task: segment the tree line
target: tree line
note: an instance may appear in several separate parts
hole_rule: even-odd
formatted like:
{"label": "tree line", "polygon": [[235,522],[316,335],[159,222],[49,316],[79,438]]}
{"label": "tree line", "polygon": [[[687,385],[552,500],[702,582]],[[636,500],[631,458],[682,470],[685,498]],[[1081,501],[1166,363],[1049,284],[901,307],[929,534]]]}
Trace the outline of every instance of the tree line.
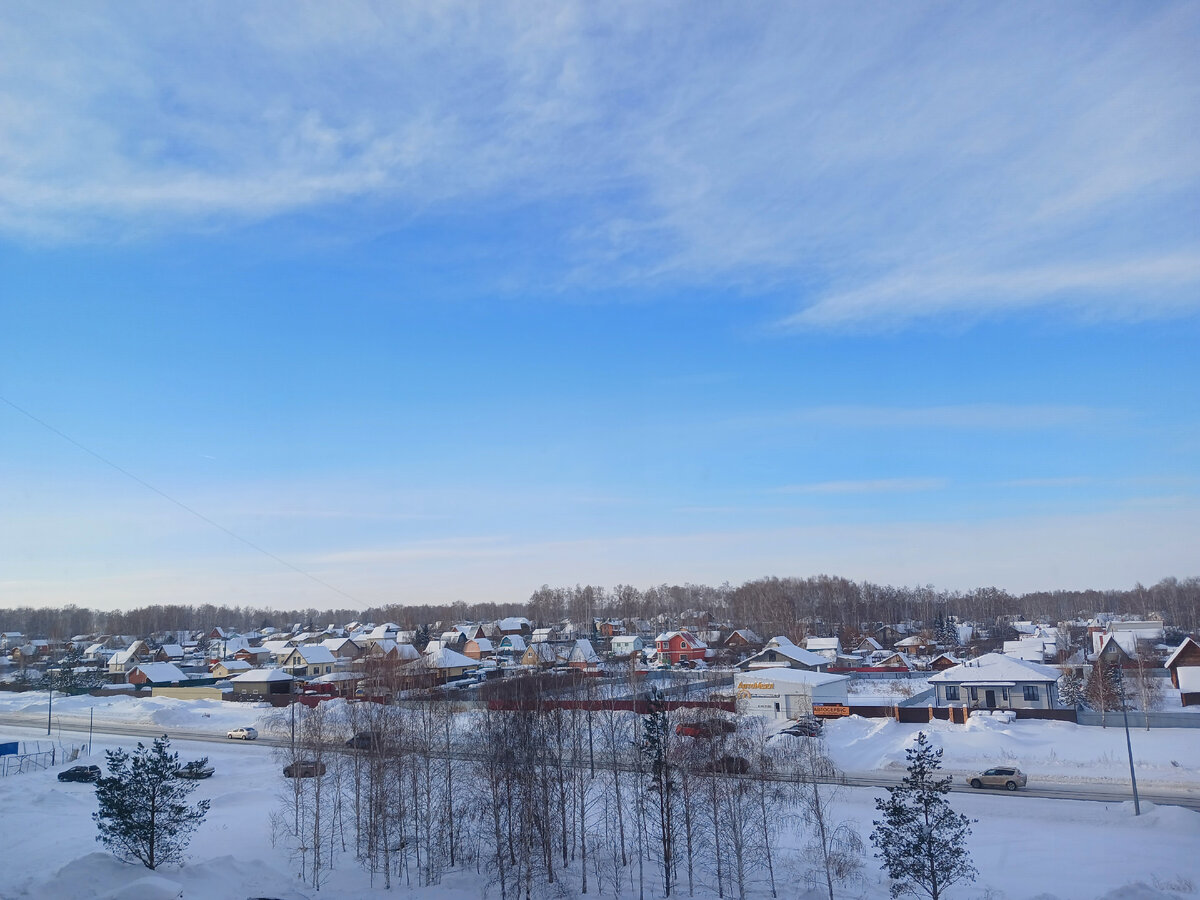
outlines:
{"label": "tree line", "polygon": [[841,627],[853,630],[876,623],[923,622],[928,628],[949,616],[989,623],[1005,617],[1046,618],[1057,622],[1104,612],[1139,616],[1154,613],[1180,632],[1195,633],[1200,627],[1200,577],[1166,578],[1149,587],[1138,584],[1127,590],[1068,590],[1014,594],[991,586],[964,592],[940,590],[931,586],[899,587],[824,575],[806,578],[764,577],[739,585],[660,585],[641,588],[623,584],[612,587],[581,585],[537,588],[525,603],[384,604],[362,609],[308,607],[282,610],[246,605],[152,605],[126,610],[95,610],[77,606],[0,608],[0,631],[18,631],[26,635],[65,639],[77,634],[97,633],[143,635],[166,631],[194,631],[219,625],[245,631],[268,627],[341,625],[353,621],[394,622],[409,630],[423,624],[494,620],[508,616],[525,616],[538,625],[609,617],[694,625],[716,620],[754,629],[764,636],[794,631],[799,624],[821,633],[836,634]]}

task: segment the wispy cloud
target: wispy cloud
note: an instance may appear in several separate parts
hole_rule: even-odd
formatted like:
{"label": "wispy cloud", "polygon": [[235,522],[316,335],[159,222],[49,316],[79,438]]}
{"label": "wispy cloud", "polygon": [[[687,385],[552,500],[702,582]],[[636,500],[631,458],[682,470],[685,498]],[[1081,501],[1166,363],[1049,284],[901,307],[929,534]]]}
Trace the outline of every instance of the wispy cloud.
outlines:
{"label": "wispy cloud", "polygon": [[802,297],[785,328],[891,327],[934,316],[998,314],[1052,303],[1088,316],[1128,318],[1192,312],[1197,306],[1197,221],[1200,9],[1187,3],[1132,6],[1115,12],[1086,6],[947,8],[943,5],[729,8],[634,4],[440,4],[419,8],[270,2],[237,9],[101,4],[63,17],[47,4],[11,3],[0,10],[0,232],[40,240],[112,239],[165,230],[214,227],[353,203],[340,221],[360,222],[383,209],[389,224],[444,212],[553,204],[572,225],[556,265],[581,286],[625,280],[785,285]]}
{"label": "wispy cloud", "polygon": [[902,407],[851,405],[811,407],[745,417],[730,423],[734,427],[789,427],[806,425],[839,428],[918,428],[1023,430],[1057,428],[1099,424],[1125,418],[1124,412],[1076,405],[964,404],[915,407]]}
{"label": "wispy cloud", "polygon": [[771,493],[790,494],[832,495],[839,494],[868,494],[922,492],[943,489],[949,482],[945,478],[896,478],[888,479],[831,481],[787,485],[773,489]]}

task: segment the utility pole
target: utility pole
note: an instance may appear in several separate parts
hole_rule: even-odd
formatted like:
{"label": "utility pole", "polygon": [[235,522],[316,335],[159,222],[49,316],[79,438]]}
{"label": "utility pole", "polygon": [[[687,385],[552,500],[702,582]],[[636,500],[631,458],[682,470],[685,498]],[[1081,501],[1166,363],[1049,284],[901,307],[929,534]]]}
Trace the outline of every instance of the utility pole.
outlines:
{"label": "utility pole", "polygon": [[1140,806],[1134,767],[1128,718],[1127,701],[1124,682],[1124,676],[1122,668],[1118,665],[1116,668],[1118,685],[1120,693],[1119,698],[1123,713],[1132,788],[1135,816],[1140,816]]}
{"label": "utility pole", "polygon": [[49,695],[47,726],[47,736],[51,736],[51,722],[52,708],[54,684],[54,680],[51,672],[47,669],[47,675]]}
{"label": "utility pole", "polygon": [[90,756],[92,748],[92,738],[94,714],[94,707],[89,707],[89,730],[88,753]]}

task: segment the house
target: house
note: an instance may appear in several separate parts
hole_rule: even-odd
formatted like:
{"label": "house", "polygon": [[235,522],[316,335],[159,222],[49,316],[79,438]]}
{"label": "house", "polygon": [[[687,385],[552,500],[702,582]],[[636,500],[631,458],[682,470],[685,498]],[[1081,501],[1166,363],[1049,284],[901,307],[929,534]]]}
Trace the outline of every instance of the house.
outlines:
{"label": "house", "polygon": [[1104,666],[1124,666],[1132,663],[1137,651],[1136,640],[1130,632],[1122,633],[1108,633],[1103,635],[1094,660]]}
{"label": "house", "polygon": [[854,648],[852,652],[857,655],[867,657],[874,653],[883,649],[879,641],[872,637],[868,636],[861,639]]}
{"label": "house", "polygon": [[690,661],[703,659],[707,651],[707,645],[689,631],[674,631],[659,634],[656,639],[656,650],[661,661],[675,664],[684,661]]}
{"label": "house", "polygon": [[874,658],[871,663],[872,667],[894,669],[898,671],[911,671],[913,668],[911,660],[904,654],[899,652],[888,653],[883,651]]}
{"label": "house", "polygon": [[724,645],[730,648],[741,649],[755,647],[759,646],[763,643],[761,638],[751,629],[738,629],[733,631],[725,641]]}
{"label": "house", "polygon": [[598,624],[597,629],[600,636],[607,638],[613,638],[625,634],[625,626],[623,621],[615,619],[609,619],[607,620],[601,620]]}
{"label": "house", "polygon": [[337,661],[349,661],[361,658],[364,652],[362,647],[350,638],[342,637],[324,639],[321,644],[330,650]]}
{"label": "house", "polygon": [[911,656],[926,656],[937,652],[936,641],[919,635],[913,635],[897,641],[893,644],[893,649]]}
{"label": "house", "polygon": [[254,667],[259,667],[269,662],[274,658],[274,654],[269,649],[265,649],[261,648],[241,649],[234,656],[235,659],[248,662]]}
{"label": "house", "polygon": [[136,665],[129,671],[127,679],[129,684],[157,686],[179,685],[188,682],[188,677],[177,666],[166,662],[149,662]]}
{"label": "house", "polygon": [[541,641],[530,644],[520,659],[522,665],[541,668],[549,668],[561,662],[566,662],[558,646],[547,641]]}
{"label": "house", "polygon": [[124,650],[119,650],[108,658],[108,673],[110,677],[125,680],[125,676],[136,666],[142,662],[150,661],[152,655],[146,642],[141,640],[136,640]]}
{"label": "house", "polygon": [[734,688],[739,711],[751,715],[759,715],[775,719],[797,719],[814,714],[814,704],[834,704],[843,706],[847,705],[849,676],[800,669],[782,668],[770,668],[735,674]]}
{"label": "house", "polygon": [[462,651],[463,655],[477,661],[483,658],[493,656],[495,652],[494,646],[491,640],[483,637],[467,639]]}
{"label": "house", "polygon": [[331,673],[334,669],[336,661],[329,648],[319,644],[293,647],[279,662],[280,667],[288,671],[293,675],[300,678],[313,677]]}
{"label": "house", "polygon": [[780,667],[816,671],[824,671],[829,664],[827,657],[807,650],[798,646],[785,637],[779,636],[771,640],[763,650],[736,664],[739,669],[746,670]]}
{"label": "house", "polygon": [[810,636],[805,639],[804,648],[810,652],[823,656],[829,663],[833,663],[841,652],[841,646],[839,637],[820,637]]}
{"label": "house", "polygon": [[523,637],[527,636],[531,633],[532,629],[529,619],[522,617],[507,617],[496,621],[496,626],[502,636],[518,635]]}
{"label": "house", "polygon": [[264,695],[291,694],[294,680],[292,675],[282,669],[273,668],[271,669],[254,669],[232,677],[230,682],[234,690],[241,693]]}
{"label": "house", "polygon": [[995,653],[990,653],[932,675],[928,681],[935,690],[934,705],[940,707],[949,705],[991,709],[1051,709],[1056,707],[1058,670],[1051,667]]}
{"label": "house", "polygon": [[174,662],[182,660],[184,656],[184,651],[182,645],[175,643],[168,643],[162,645],[154,654],[154,660],[161,662]]}
{"label": "house", "polygon": [[1015,641],[1003,641],[1003,651],[1005,655],[1040,663],[1053,659],[1057,654],[1056,643],[1045,638],[1036,636],[1023,638]]}
{"label": "house", "polygon": [[510,633],[503,636],[499,643],[497,652],[506,656],[519,657],[525,653],[527,646],[523,636]]}
{"label": "house", "polygon": [[555,637],[555,627],[543,627],[533,630],[532,634],[531,643],[554,641]]}
{"label": "house", "polygon": [[1180,691],[1182,706],[1200,705],[1200,645],[1192,637],[1187,637],[1171,654],[1164,663],[1170,674],[1172,685]]}
{"label": "house", "polygon": [[251,663],[245,660],[232,659],[232,660],[219,661],[212,666],[210,670],[212,675],[219,679],[224,679],[250,671],[253,667]]}
{"label": "house", "polygon": [[613,637],[611,644],[611,651],[614,655],[621,656],[630,656],[634,654],[642,652],[645,648],[645,643],[640,635],[624,635]]}
{"label": "house", "polygon": [[447,681],[457,679],[478,670],[479,662],[449,648],[443,648],[425,654],[420,661],[419,665],[436,673],[440,681]]}
{"label": "house", "polygon": [[575,642],[569,656],[568,663],[571,668],[586,671],[595,671],[601,660],[588,639],[580,639]]}
{"label": "house", "polygon": [[939,655],[930,661],[929,666],[929,670],[940,672],[961,664],[965,661],[948,652]]}

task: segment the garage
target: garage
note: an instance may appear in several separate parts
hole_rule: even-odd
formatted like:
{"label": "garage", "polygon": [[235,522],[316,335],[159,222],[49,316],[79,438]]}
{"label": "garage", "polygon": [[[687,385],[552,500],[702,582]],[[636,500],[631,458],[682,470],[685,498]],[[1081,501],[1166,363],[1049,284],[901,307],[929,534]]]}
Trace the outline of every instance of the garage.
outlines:
{"label": "garage", "polygon": [[787,668],[768,668],[739,673],[735,677],[735,693],[740,713],[778,719],[798,719],[812,714],[814,704],[835,704],[846,705],[849,676]]}

